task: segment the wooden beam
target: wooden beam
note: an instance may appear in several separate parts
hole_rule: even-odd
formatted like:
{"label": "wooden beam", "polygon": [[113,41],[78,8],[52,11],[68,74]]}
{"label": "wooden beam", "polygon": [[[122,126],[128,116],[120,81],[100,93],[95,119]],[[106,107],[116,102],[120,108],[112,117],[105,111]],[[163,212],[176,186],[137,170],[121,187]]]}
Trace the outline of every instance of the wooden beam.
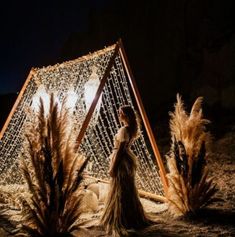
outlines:
{"label": "wooden beam", "polygon": [[29,82],[33,76],[35,72],[35,70],[36,69],[32,68],[22,88],[12,108],[2,129],[0,133],[0,138],[1,140],[8,126],[13,115],[14,114],[17,107],[24,93]]}
{"label": "wooden beam", "polygon": [[119,47],[118,42],[115,46],[113,55],[112,56],[106,69],[102,79],[101,78],[100,84],[97,90],[96,94],[90,107],[87,113],[84,121],[81,128],[77,138],[77,145],[75,149],[78,149],[83,138],[90,121],[91,118],[95,109],[97,103],[100,97],[104,87],[106,83],[112,66],[113,66],[115,59],[116,55],[117,57]]}
{"label": "wooden beam", "polygon": [[138,192],[140,196],[140,197],[148,199],[153,201],[165,203],[167,202],[167,198],[166,198],[163,196],[159,195],[144,191],[140,189],[139,188]]}
{"label": "wooden beam", "polygon": [[147,116],[141,97],[139,92],[132,72],[123,45],[121,39],[120,39],[118,43],[119,45],[119,51],[125,68],[127,73],[128,78],[134,94],[139,110],[145,126],[150,142],[152,146],[153,151],[156,158],[157,163],[159,167],[160,175],[162,181],[163,187],[165,194],[167,194],[168,185],[168,181],[166,177],[166,173],[161,157],[160,153],[157,146],[156,141]]}

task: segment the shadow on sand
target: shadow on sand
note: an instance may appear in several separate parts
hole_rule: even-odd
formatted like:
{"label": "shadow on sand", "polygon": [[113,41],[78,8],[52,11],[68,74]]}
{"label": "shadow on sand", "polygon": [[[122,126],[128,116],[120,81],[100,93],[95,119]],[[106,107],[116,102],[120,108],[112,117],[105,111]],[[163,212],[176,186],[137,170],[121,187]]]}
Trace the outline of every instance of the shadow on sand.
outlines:
{"label": "shadow on sand", "polygon": [[[233,210],[227,210],[215,208],[206,208],[199,211],[198,211],[196,215],[192,216],[193,215],[178,219],[179,223],[178,227],[181,226],[182,222],[183,222],[184,227],[188,225],[190,226],[194,225],[198,226],[202,225],[207,226],[219,226],[222,228],[235,230],[234,219],[235,221],[235,211]],[[166,223],[156,224],[148,228],[144,231],[130,235],[132,237],[172,237],[179,236],[180,232],[181,231],[177,230],[177,220],[173,225]],[[190,234],[190,230],[187,234],[187,229],[185,229],[181,232],[182,236],[189,236]]]}
{"label": "shadow on sand", "polygon": [[235,210],[227,210],[215,208],[204,208],[206,209],[201,209],[193,219],[191,218],[188,219],[188,221],[192,221],[195,223],[202,223],[208,225],[217,225],[223,227],[234,227],[235,214]]}

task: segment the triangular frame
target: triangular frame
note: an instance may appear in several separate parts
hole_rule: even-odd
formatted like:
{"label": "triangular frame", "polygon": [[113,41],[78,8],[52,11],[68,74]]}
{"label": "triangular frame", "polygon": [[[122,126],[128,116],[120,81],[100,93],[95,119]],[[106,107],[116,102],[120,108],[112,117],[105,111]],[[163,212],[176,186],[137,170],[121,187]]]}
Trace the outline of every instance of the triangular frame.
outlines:
{"label": "triangular frame", "polygon": [[[87,128],[94,112],[96,105],[101,95],[103,89],[107,81],[109,73],[114,63],[115,58],[118,53],[120,54],[123,64],[126,70],[129,81],[136,100],[139,111],[141,116],[148,136],[159,168],[160,177],[162,181],[163,189],[166,195],[168,187],[168,182],[166,177],[166,173],[161,157],[150,123],[148,118],[138,89],[125,52],[123,44],[120,38],[117,43],[105,49],[114,48],[114,52],[109,62],[104,74],[92,103],[87,113],[77,138],[77,148],[78,148],[85,134]],[[0,140],[1,140],[5,132],[16,109],[20,101],[29,82],[33,76],[35,72],[34,68],[32,68],[22,88],[6,121],[0,133]],[[80,58],[82,59],[87,58],[85,56]],[[102,52],[106,49],[99,51]]]}

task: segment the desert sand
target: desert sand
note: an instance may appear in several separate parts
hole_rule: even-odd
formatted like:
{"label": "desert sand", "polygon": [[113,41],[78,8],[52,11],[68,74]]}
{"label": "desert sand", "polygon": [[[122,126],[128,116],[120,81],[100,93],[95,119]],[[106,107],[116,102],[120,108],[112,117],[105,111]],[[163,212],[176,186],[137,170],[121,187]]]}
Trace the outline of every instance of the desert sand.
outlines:
{"label": "desert sand", "polygon": [[[215,202],[203,209],[195,216],[174,219],[167,213],[167,204],[161,203],[157,203],[144,199],[141,200],[147,213],[149,213],[154,220],[154,224],[146,229],[138,232],[130,233],[130,236],[144,236],[148,237],[167,236],[180,236],[184,237],[199,236],[205,236],[209,237],[220,236],[235,236],[235,125],[231,125],[227,131],[227,132],[216,138],[213,143],[212,152],[209,157],[208,162],[210,173],[214,178],[214,181],[217,185],[218,191],[215,197]],[[102,228],[99,226],[98,221],[102,211],[102,205],[99,205],[95,213],[92,210],[82,215],[83,227],[80,231],[74,232],[74,236],[82,236],[86,237],[93,236],[107,236]],[[8,220],[4,218],[4,213],[0,212],[0,237],[10,236],[14,236],[14,229],[12,224],[19,223],[20,225],[20,220],[18,217],[19,210],[10,210],[12,218]],[[1,210],[5,209],[3,203],[1,206]]]}

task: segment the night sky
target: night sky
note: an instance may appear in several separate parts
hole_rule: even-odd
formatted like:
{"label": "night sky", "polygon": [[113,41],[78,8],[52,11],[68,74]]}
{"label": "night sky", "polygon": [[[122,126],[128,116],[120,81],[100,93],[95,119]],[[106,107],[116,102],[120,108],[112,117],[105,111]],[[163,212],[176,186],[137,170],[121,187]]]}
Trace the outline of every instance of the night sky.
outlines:
{"label": "night sky", "polygon": [[103,0],[95,1],[90,0],[88,1],[77,1],[73,3],[69,2],[60,3],[56,1],[7,1],[5,6],[1,10],[1,35],[0,39],[1,53],[0,80],[0,94],[15,92],[19,91],[31,67],[38,67],[56,63],[64,43],[65,43],[67,38],[74,32],[86,32],[89,25],[89,13],[93,8],[98,9],[103,8],[108,1]]}
{"label": "night sky", "polygon": [[146,108],[153,120],[157,119],[161,116],[167,117],[175,101],[176,93],[180,93],[189,105],[198,96],[204,96],[205,108],[211,111],[235,111],[235,12],[233,0],[180,0],[176,1],[168,0],[154,0],[142,2],[131,0],[78,0],[76,1],[8,1],[1,8],[0,20],[1,24],[0,51],[0,100],[1,114],[0,119],[4,119],[16,96],[10,97],[2,95],[11,93],[15,95],[19,92],[29,72],[32,67],[41,67],[76,58],[114,43],[121,37],[123,41],[131,66]]}

